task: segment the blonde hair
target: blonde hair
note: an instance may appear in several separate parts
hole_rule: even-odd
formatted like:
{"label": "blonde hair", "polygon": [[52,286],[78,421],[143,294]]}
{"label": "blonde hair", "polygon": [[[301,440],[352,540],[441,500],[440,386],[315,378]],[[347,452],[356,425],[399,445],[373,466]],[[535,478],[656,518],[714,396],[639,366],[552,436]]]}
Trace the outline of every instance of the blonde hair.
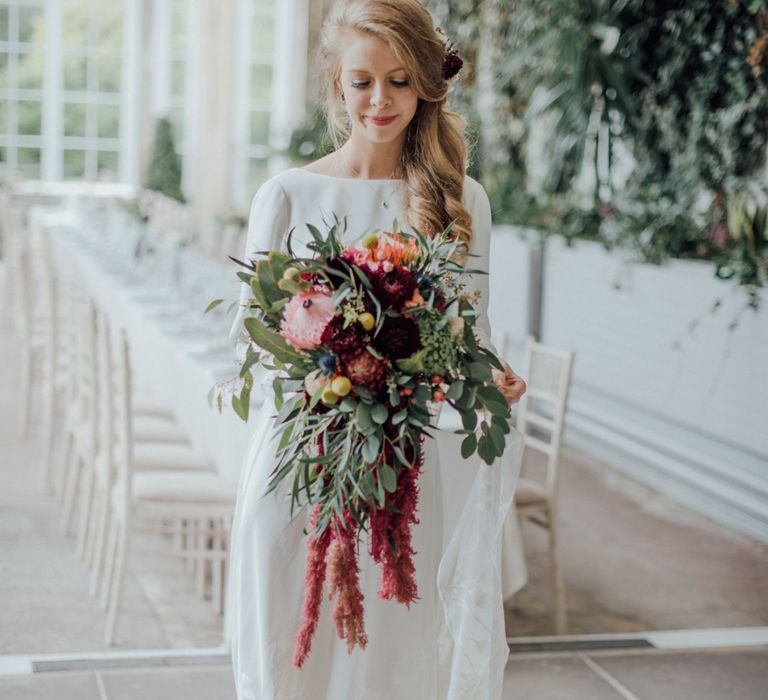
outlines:
{"label": "blonde hair", "polygon": [[451,221],[455,221],[452,231],[454,239],[461,241],[468,249],[472,240],[471,217],[462,202],[467,156],[464,118],[446,108],[447,84],[443,78],[444,45],[426,8],[417,0],[338,0],[322,26],[319,54],[325,110],[331,137],[336,148],[340,147],[351,131],[351,125],[344,107],[338,82],[341,66],[341,48],[344,44],[343,34],[350,30],[367,32],[387,42],[402,62],[419,101],[416,113],[409,125],[401,158],[401,167],[406,186],[406,214],[409,224],[427,235],[434,235],[444,230]]}

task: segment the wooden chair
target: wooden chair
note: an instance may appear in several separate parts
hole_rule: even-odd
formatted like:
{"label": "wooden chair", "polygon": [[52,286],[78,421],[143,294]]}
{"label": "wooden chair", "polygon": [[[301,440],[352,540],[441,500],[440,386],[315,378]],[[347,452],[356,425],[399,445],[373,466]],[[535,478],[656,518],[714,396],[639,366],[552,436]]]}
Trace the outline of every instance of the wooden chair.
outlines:
{"label": "wooden chair", "polygon": [[573,359],[573,353],[552,348],[537,342],[529,335],[525,344],[524,359],[521,374],[527,384],[527,390],[518,404],[516,426],[524,438],[525,449],[542,453],[546,458],[546,475],[543,482],[524,477],[519,479],[515,497],[515,504],[520,522],[527,521],[546,529],[548,533],[550,574],[555,604],[553,612],[554,626],[557,634],[565,634],[567,630],[567,617],[565,588],[559,562],[558,541],[558,466]]}
{"label": "wooden chair", "polygon": [[[227,535],[234,512],[236,487],[210,471],[184,469],[137,471],[134,463],[132,431],[131,380],[128,343],[122,332],[114,353],[114,370],[117,375],[115,422],[114,485],[111,490],[110,510],[106,541],[103,573],[102,600],[107,609],[105,640],[111,644],[115,640],[122,599],[129,550],[133,533],[138,530],[169,534],[167,523],[195,523],[195,548],[192,553],[188,546],[144,551],[166,557],[170,553],[186,558],[192,556],[211,565],[213,605],[220,610],[225,590],[224,578],[228,549]],[[178,544],[178,538],[173,538],[174,545]]]}

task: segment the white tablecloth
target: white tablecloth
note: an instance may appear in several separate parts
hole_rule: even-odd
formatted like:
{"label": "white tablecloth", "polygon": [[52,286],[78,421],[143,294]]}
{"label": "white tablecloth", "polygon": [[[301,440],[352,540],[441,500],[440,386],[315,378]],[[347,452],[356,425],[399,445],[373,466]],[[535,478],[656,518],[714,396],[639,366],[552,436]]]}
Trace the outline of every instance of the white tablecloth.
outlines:
{"label": "white tablecloth", "polygon": [[[231,367],[230,376],[234,377],[238,371],[233,359],[228,365],[220,356],[216,360],[193,355],[209,340],[194,336],[173,335],[167,331],[172,319],[162,318],[152,304],[145,301],[152,293],[145,287],[128,283],[104,268],[97,259],[84,250],[83,239],[73,214],[37,206],[30,211],[30,224],[47,229],[56,264],[76,269],[78,278],[98,307],[107,312],[114,328],[124,328],[129,341],[135,391],[143,397],[171,408],[193,446],[210,459],[213,468],[223,477],[236,484],[243,465],[249,435],[254,427],[242,422],[228,406],[221,414],[208,404],[208,394],[217,379]],[[441,429],[437,434],[444,494],[445,543],[449,540],[467,493],[474,480],[479,458],[464,461],[460,456],[459,446],[463,436]],[[506,601],[526,583],[527,574],[518,522],[513,507],[505,525],[502,564],[503,597]],[[231,299],[237,298],[239,283],[232,268],[219,266],[215,274],[226,275],[223,283],[225,287],[231,277]],[[124,265],[129,269],[132,261],[127,260]],[[440,424],[450,425],[450,418]]]}

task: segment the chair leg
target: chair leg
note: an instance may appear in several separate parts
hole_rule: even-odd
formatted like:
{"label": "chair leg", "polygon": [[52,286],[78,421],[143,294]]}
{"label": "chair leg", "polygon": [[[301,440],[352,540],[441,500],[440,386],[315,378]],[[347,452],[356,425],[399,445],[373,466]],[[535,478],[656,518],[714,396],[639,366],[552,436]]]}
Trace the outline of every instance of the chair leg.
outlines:
{"label": "chair leg", "polygon": [[109,493],[101,493],[99,499],[100,503],[99,508],[99,517],[96,523],[96,532],[95,543],[92,561],[91,577],[89,583],[89,591],[90,595],[94,596],[98,594],[99,582],[105,559],[107,539],[106,532],[109,519]]}
{"label": "chair leg", "polygon": [[105,642],[111,646],[114,642],[117,630],[117,624],[122,603],[124,585],[126,574],[126,563],[129,545],[129,529],[121,525],[118,528],[116,562],[112,584],[108,596],[107,619],[105,633]]}
{"label": "chair leg", "polygon": [[110,515],[108,532],[104,571],[99,592],[99,604],[101,609],[106,610],[109,600],[109,593],[111,589],[114,576],[114,571],[118,539],[118,525],[116,517]]}
{"label": "chair leg", "polygon": [[41,408],[43,413],[41,431],[43,452],[40,464],[40,486],[45,491],[52,491],[52,464],[53,442],[55,415],[56,406],[55,395],[54,391],[43,391],[41,403]]}
{"label": "chair leg", "polygon": [[55,479],[54,490],[58,504],[63,505],[65,497],[67,481],[71,464],[72,453],[74,446],[74,438],[72,433],[68,428],[64,432],[64,441],[61,459],[57,460],[57,465]]}
{"label": "chair leg", "polygon": [[21,385],[19,413],[21,434],[26,439],[29,435],[29,429],[31,408],[32,392],[31,349],[25,348],[22,354],[20,372],[20,383]]}
{"label": "chair leg", "polygon": [[567,633],[567,611],[565,593],[565,588],[559,563],[559,558],[556,513],[552,512],[549,515],[549,525],[548,529],[549,539],[549,558],[551,585],[554,601],[553,620],[556,634],[561,635]]}
{"label": "chair leg", "polygon": [[80,484],[80,479],[83,465],[80,457],[77,453],[77,449],[73,447],[70,457],[70,463],[67,469],[67,479],[65,487],[64,505],[61,522],[61,530],[65,535],[69,533],[71,527],[75,501]]}
{"label": "chair leg", "polygon": [[195,521],[197,530],[195,538],[195,543],[196,547],[195,552],[196,567],[195,574],[197,595],[201,598],[205,598],[205,581],[207,568],[206,563],[207,546],[205,528],[202,520]]}
{"label": "chair leg", "polygon": [[76,552],[79,559],[83,560],[85,556],[85,549],[88,526],[90,520],[93,497],[93,490],[94,482],[92,469],[87,468],[84,478],[82,489],[81,507],[78,527]]}
{"label": "chair leg", "polygon": [[213,533],[211,559],[211,600],[213,611],[217,614],[221,614],[222,610],[222,592],[223,564],[225,549],[223,540],[224,536],[221,519],[215,519],[213,527]]}

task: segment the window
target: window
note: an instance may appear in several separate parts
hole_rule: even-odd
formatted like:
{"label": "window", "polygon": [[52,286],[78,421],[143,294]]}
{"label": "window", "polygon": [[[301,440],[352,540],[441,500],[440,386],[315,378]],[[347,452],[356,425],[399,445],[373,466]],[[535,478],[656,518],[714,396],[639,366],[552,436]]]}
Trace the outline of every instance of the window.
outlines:
{"label": "window", "polygon": [[43,85],[44,47],[43,43],[44,19],[43,0],[17,0],[0,4],[0,167],[10,173],[17,173],[23,177],[40,178],[42,139]]}

